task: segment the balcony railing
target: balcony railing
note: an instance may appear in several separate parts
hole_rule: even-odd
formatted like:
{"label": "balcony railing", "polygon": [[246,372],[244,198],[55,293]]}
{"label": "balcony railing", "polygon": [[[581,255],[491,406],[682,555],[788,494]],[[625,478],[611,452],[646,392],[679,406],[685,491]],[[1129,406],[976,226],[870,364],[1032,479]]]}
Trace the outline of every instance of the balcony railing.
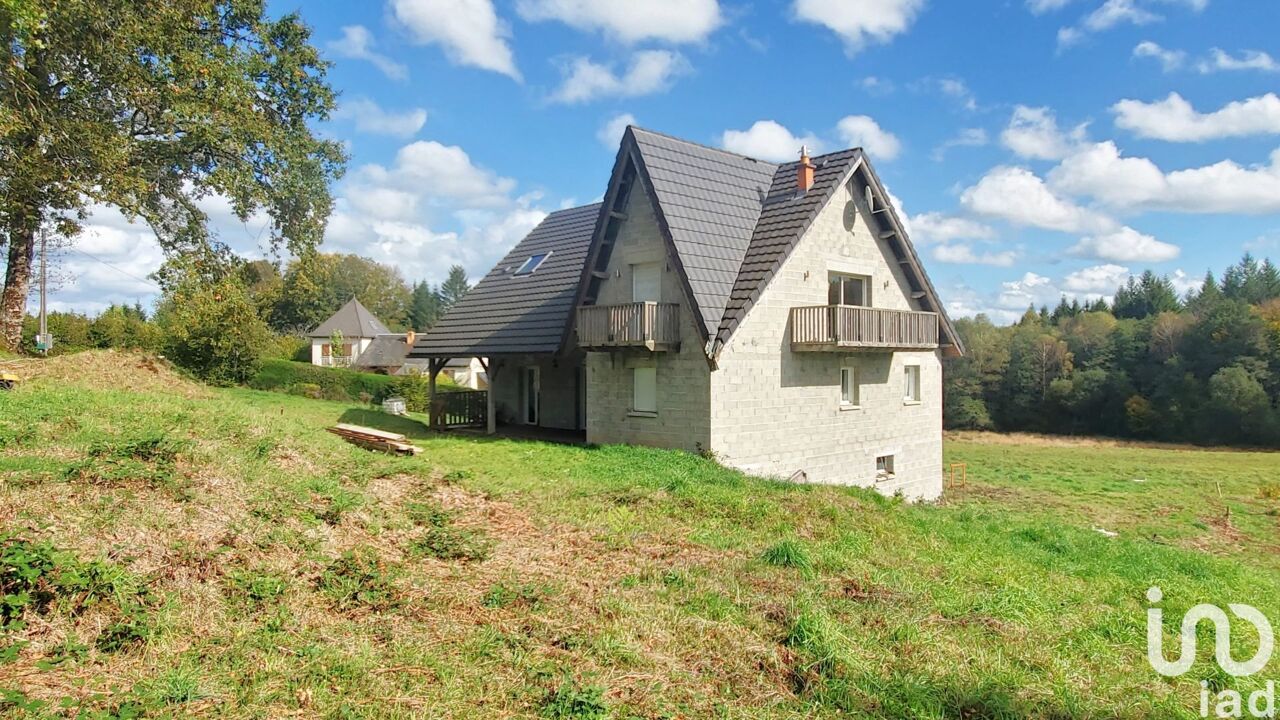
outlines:
{"label": "balcony railing", "polygon": [[665,351],[677,348],[680,340],[679,307],[675,304],[650,302],[639,302],[619,305],[602,305],[582,306],[577,309],[577,329],[579,345],[586,350],[605,350],[632,347],[642,347],[652,351]]}
{"label": "balcony railing", "polygon": [[322,356],[320,360],[320,365],[328,367],[349,367],[353,358],[346,356],[331,356]]}
{"label": "balcony railing", "polygon": [[937,313],[850,306],[811,306],[791,308],[791,335],[792,349],[799,351],[841,351],[849,349],[915,350],[938,348],[939,324]]}

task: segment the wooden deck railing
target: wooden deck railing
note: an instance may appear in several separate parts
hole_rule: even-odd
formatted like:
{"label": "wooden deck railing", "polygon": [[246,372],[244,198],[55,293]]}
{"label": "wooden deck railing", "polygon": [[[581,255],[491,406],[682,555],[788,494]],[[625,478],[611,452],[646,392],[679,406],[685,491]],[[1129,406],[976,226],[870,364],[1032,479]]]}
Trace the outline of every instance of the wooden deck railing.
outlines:
{"label": "wooden deck railing", "polygon": [[439,391],[431,404],[434,417],[434,428],[484,427],[487,423],[487,391],[476,390]]}
{"label": "wooden deck railing", "polygon": [[580,306],[577,311],[577,331],[579,345],[585,349],[606,349],[628,347],[644,347],[650,350],[666,350],[678,345],[680,339],[679,308],[677,304],[648,302],[640,302],[618,305]]}
{"label": "wooden deck railing", "polygon": [[939,329],[937,313],[850,306],[810,306],[791,308],[791,341],[794,350],[831,351],[860,348],[897,349],[932,349],[938,347]]}

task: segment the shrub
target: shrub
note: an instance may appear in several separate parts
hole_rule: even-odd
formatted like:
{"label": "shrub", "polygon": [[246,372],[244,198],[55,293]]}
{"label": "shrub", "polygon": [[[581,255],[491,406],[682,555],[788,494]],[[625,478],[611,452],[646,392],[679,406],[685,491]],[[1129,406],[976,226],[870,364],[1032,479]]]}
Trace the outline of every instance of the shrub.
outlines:
{"label": "shrub", "polygon": [[177,364],[209,383],[219,385],[243,383],[255,374],[261,363],[264,350],[271,341],[271,334],[248,295],[243,285],[228,278],[220,281],[204,281],[193,277],[180,283],[166,294],[157,312],[156,320],[164,332],[164,347],[166,355]]}
{"label": "shrub", "polygon": [[305,363],[279,359],[265,360],[256,374],[246,382],[253,389],[285,392],[321,399],[356,402],[365,394],[374,402],[380,402],[392,394],[393,377],[339,368],[321,367]]}

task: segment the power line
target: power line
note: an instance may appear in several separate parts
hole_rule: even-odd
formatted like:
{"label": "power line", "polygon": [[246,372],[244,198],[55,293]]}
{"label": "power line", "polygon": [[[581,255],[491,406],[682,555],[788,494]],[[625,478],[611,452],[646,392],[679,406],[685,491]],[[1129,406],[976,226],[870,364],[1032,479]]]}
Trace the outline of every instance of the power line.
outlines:
{"label": "power line", "polygon": [[75,247],[68,247],[72,250],[106,266],[126,276],[155,288],[157,290],[162,290],[159,286],[147,279],[139,277],[87,252]]}

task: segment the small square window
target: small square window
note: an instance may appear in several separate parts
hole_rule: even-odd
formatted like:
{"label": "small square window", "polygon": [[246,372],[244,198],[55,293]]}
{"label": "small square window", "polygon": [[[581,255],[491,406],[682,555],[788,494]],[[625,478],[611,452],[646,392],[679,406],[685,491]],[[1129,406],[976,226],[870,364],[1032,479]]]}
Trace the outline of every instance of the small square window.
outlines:
{"label": "small square window", "polygon": [[515,271],[514,275],[518,276],[532,274],[545,260],[552,253],[549,252],[532,255]]}
{"label": "small square window", "polygon": [[858,407],[860,404],[860,395],[856,368],[850,367],[843,367],[841,370],[841,407]]}
{"label": "small square window", "polygon": [[894,477],[894,464],[895,456],[890,455],[876,457],[876,472],[877,480],[886,480]]}
{"label": "small square window", "polygon": [[656,390],[656,367],[638,367],[633,369],[633,402],[632,411],[639,413],[657,413]]}
{"label": "small square window", "polygon": [[920,366],[916,365],[904,366],[904,402],[913,403],[919,403],[921,400]]}

